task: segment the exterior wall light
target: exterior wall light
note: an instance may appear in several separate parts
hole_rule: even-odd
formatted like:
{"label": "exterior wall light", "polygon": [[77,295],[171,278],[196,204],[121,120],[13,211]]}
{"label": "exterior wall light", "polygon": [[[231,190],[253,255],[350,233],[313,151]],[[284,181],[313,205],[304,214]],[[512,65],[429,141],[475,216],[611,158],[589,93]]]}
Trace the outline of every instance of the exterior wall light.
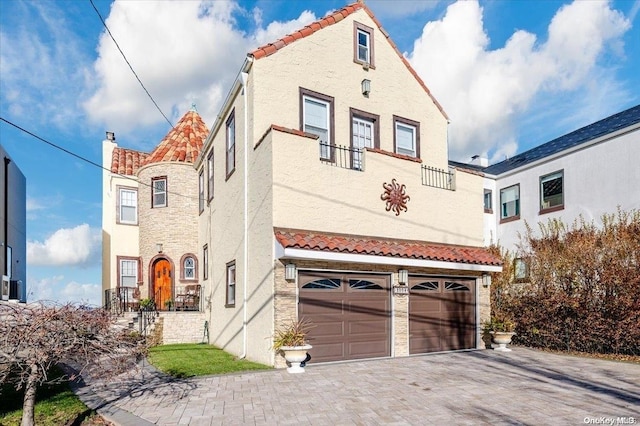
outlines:
{"label": "exterior wall light", "polygon": [[290,281],[291,281],[295,280],[296,276],[296,265],[291,263],[285,265],[285,280]]}
{"label": "exterior wall light", "polygon": [[489,274],[483,274],[482,277],[482,283],[483,287],[489,287],[491,284],[491,275]]}
{"label": "exterior wall light", "polygon": [[399,279],[398,277],[399,284],[403,285],[407,285],[408,283],[408,270],[404,269],[402,269],[398,271]]}
{"label": "exterior wall light", "polygon": [[362,94],[365,96],[368,96],[371,90],[371,81],[367,79],[363,79],[361,83]]}
{"label": "exterior wall light", "polygon": [[163,244],[161,243],[157,243],[156,245],[156,249],[158,253],[162,253],[163,249]]}

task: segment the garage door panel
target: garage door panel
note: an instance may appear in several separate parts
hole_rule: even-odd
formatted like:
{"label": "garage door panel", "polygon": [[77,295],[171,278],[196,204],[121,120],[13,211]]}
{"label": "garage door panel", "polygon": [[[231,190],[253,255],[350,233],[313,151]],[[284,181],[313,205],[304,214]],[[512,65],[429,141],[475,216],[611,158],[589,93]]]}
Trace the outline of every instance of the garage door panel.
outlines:
{"label": "garage door panel", "polygon": [[[309,332],[309,342],[314,346],[310,351],[312,362],[390,356],[390,331],[391,327],[390,314],[390,280],[388,275],[372,275],[349,273],[314,272],[308,273],[301,271],[299,278],[300,291],[298,312],[312,323],[313,327]],[[337,279],[340,283],[340,288],[336,286]]]}
{"label": "garage door panel", "polygon": [[423,277],[410,276],[409,311],[409,350],[412,354],[472,348],[475,346],[475,279],[470,279]]}

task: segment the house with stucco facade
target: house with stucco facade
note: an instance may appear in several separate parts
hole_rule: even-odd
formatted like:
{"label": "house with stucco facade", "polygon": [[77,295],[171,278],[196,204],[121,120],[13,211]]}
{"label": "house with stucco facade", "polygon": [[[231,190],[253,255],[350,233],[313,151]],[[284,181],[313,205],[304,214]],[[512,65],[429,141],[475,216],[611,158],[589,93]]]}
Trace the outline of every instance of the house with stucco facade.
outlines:
{"label": "house with stucco facade", "polygon": [[599,224],[603,214],[614,214],[619,209],[623,211],[640,210],[640,169],[636,163],[640,155],[640,104],[630,108],[549,141],[491,166],[475,168],[485,174],[484,187],[485,244],[496,243],[510,251],[517,252],[520,236],[526,233],[526,222],[536,233],[540,222],[545,223],[551,219],[559,219],[568,225],[581,217],[588,222]]}
{"label": "house with stucco facade", "polygon": [[483,247],[483,174],[466,167],[449,167],[447,148],[448,116],[398,49],[367,6],[359,2],[347,6],[303,28],[248,53],[195,163],[200,203],[197,212],[199,271],[211,342],[236,356],[282,367],[285,362],[271,349],[274,330],[294,320],[305,318],[314,325],[309,333],[311,362],[405,356],[430,352],[480,348],[481,322],[489,317],[489,273],[501,270],[501,262]]}

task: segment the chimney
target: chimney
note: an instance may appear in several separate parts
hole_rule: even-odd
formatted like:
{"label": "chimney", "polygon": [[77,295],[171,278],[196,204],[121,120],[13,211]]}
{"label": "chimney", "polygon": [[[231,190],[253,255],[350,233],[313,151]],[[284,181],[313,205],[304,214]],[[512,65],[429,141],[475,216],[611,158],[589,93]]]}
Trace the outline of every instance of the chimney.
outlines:
{"label": "chimney", "polygon": [[484,156],[478,155],[473,155],[469,164],[470,164],[482,167],[488,167],[489,165],[488,159]]}
{"label": "chimney", "polygon": [[113,132],[107,131],[106,134],[106,139],[110,141],[115,142],[116,138],[115,137],[115,133]]}

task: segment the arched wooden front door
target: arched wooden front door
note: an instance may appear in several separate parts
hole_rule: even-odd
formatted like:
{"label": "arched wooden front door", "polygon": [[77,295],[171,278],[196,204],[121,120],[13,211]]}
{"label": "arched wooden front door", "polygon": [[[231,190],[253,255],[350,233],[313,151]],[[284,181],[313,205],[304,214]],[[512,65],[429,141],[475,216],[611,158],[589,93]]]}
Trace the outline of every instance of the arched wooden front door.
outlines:
{"label": "arched wooden front door", "polygon": [[163,310],[164,309],[168,309],[170,306],[166,303],[172,299],[171,282],[171,266],[168,260],[164,259],[159,259],[154,265],[153,272],[154,270],[154,298],[157,309]]}

